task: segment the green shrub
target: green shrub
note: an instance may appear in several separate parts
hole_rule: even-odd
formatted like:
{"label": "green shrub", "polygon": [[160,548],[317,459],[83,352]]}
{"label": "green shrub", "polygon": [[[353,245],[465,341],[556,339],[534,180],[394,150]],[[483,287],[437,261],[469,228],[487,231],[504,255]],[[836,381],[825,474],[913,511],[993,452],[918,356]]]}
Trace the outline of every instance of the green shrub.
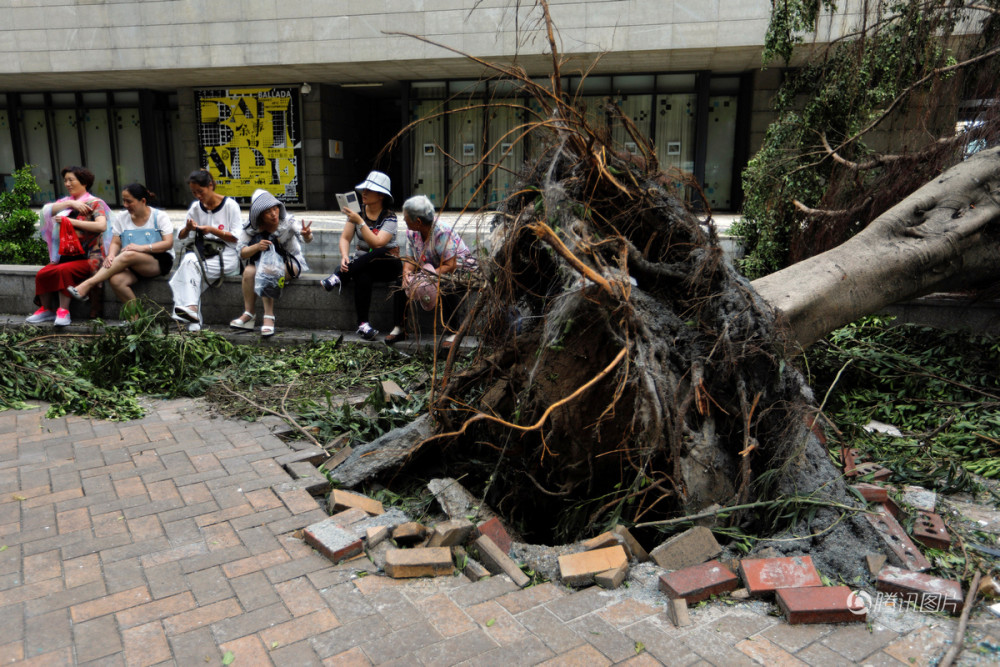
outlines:
{"label": "green shrub", "polygon": [[12,190],[0,193],[0,264],[11,264],[30,265],[47,264],[49,260],[46,244],[37,236],[38,216],[29,206],[32,195],[38,192],[39,188],[31,171],[32,166],[28,165],[14,172],[14,186]]}

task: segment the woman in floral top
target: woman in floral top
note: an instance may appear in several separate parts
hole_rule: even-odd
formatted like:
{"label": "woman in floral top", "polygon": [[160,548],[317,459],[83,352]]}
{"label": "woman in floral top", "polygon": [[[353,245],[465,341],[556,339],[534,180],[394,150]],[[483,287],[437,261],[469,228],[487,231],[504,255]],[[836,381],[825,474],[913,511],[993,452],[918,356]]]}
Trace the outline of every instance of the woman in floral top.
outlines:
{"label": "woman in floral top", "polygon": [[405,201],[402,207],[404,220],[407,228],[405,247],[401,255],[404,290],[397,291],[394,298],[395,321],[405,324],[395,327],[385,340],[388,345],[406,339],[405,320],[406,305],[409,300],[415,300],[426,310],[433,310],[439,296],[444,325],[448,332],[441,341],[442,349],[450,348],[455,338],[454,320],[463,296],[439,282],[435,277],[458,271],[475,269],[476,263],[475,258],[459,234],[447,224],[435,218],[434,206],[426,196],[418,195]]}

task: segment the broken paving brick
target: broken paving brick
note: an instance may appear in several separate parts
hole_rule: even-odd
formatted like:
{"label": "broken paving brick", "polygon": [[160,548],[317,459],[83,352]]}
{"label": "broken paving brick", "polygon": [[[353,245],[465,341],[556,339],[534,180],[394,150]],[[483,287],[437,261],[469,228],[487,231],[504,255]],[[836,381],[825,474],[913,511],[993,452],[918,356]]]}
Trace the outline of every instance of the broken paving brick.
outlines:
{"label": "broken paving brick", "polygon": [[352,508],[334,514],[331,518],[337,523],[345,528],[368,518],[370,516],[365,512],[358,508]]}
{"label": "broken paving brick", "polygon": [[467,519],[462,518],[460,519],[452,519],[436,524],[433,529],[428,546],[453,546],[465,544],[475,526]]}
{"label": "broken paving brick", "polygon": [[648,553],[625,526],[617,525],[611,531],[622,537],[627,551],[631,553],[631,556],[640,562],[646,562],[651,559]]}
{"label": "broken paving brick", "polygon": [[314,548],[336,564],[363,552],[363,545],[361,540],[351,532],[335,522],[330,518],[306,527],[303,532],[304,540]]}
{"label": "broken paving brick", "polygon": [[854,485],[851,487],[858,491],[867,502],[876,503],[884,503],[888,498],[888,490],[884,487],[873,484],[861,482]]}
{"label": "broken paving brick", "polygon": [[912,536],[914,540],[930,548],[945,550],[950,549],[952,539],[940,515],[932,512],[920,511],[917,516],[913,528]]}
{"label": "broken paving brick", "polygon": [[323,462],[322,466],[325,470],[330,471],[334,469],[349,458],[353,451],[352,447],[349,445],[344,445],[331,456]]}
{"label": "broken paving brick", "polygon": [[847,586],[819,586],[800,588],[781,588],[776,591],[776,603],[784,613],[789,624],[841,623],[866,621],[867,613],[863,600]]}
{"label": "broken paving brick", "polygon": [[317,466],[327,459],[328,453],[324,449],[313,446],[304,449],[287,453],[277,457],[274,459],[277,464],[284,467],[291,463],[304,462]]}
{"label": "broken paving brick", "polygon": [[427,532],[427,528],[420,523],[411,521],[396,526],[392,531],[392,538],[399,546],[409,546],[420,543],[425,539]]}
{"label": "broken paving brick", "polygon": [[391,402],[395,400],[399,400],[404,401],[408,400],[409,396],[397,383],[391,380],[385,380],[381,382],[381,388],[386,402]]}
{"label": "broken paving brick", "polygon": [[853,477],[857,476],[857,471],[856,469],[859,452],[857,449],[846,447],[841,447],[841,460],[844,467],[844,475],[847,477]]}
{"label": "broken paving brick", "polygon": [[312,496],[321,496],[327,493],[330,488],[330,481],[312,464],[305,461],[288,463],[285,468],[294,479],[306,484],[305,488]]}
{"label": "broken paving brick", "polygon": [[366,536],[365,540],[368,547],[373,548],[388,538],[390,534],[390,528],[387,526],[371,526],[366,529]]}
{"label": "broken paving brick", "polygon": [[477,517],[490,518],[495,515],[486,508],[480,506],[477,499],[470,493],[456,480],[452,478],[436,478],[429,481],[426,486],[432,493],[443,511],[452,519],[463,518],[473,520]]}
{"label": "broken paving brick", "polygon": [[483,564],[493,574],[503,573],[508,575],[519,588],[525,588],[531,580],[511,558],[487,535],[481,535],[474,543],[478,551]]}
{"label": "broken paving brick", "polygon": [[745,588],[740,588],[735,590],[734,590],[729,594],[731,598],[736,599],[749,599],[749,591]]}
{"label": "broken paving brick", "polygon": [[623,584],[628,572],[628,563],[627,561],[620,566],[595,575],[594,580],[595,584],[606,589],[615,589]]}
{"label": "broken paving brick", "polygon": [[629,553],[630,549],[623,543],[624,541],[621,537],[610,531],[608,531],[592,538],[585,540],[580,544],[583,550],[587,551],[614,546],[620,544],[625,548],[626,554],[630,557]]}
{"label": "broken paving brick", "polygon": [[477,536],[488,536],[498,548],[499,547],[505,554],[509,554],[512,546],[512,540],[503,525],[497,517],[493,517],[481,523],[477,526],[476,532]]}
{"label": "broken paving brick", "polygon": [[875,506],[875,513],[865,513],[865,517],[880,535],[888,548],[900,564],[910,570],[919,572],[930,569],[931,565],[913,543],[891,512],[887,503]]}
{"label": "broken paving brick", "polygon": [[866,557],[866,564],[869,571],[875,577],[885,564],[887,559],[885,555],[881,554],[868,554]]}
{"label": "broken paving brick", "polygon": [[671,599],[683,598],[690,605],[707,599],[711,596],[733,591],[738,587],[739,581],[737,576],[718,560],[712,560],[701,564],[664,574],[659,577],[659,589]]}
{"label": "broken paving brick", "polygon": [[744,584],[752,597],[759,597],[769,595],[779,588],[800,588],[824,585],[809,555],[759,559],[743,559],[740,563],[740,574]]}
{"label": "broken paving brick", "polygon": [[655,548],[650,553],[651,558],[661,567],[670,570],[676,570],[700,564],[721,555],[722,549],[710,529],[700,526],[696,526],[673,536]]}
{"label": "broken paving brick", "polygon": [[462,569],[465,576],[471,581],[478,581],[491,577],[490,572],[480,563],[471,557],[463,546],[452,546],[453,561]]}
{"label": "broken paving brick", "polygon": [[668,601],[667,606],[668,617],[675,627],[684,627],[692,624],[687,603],[684,598],[675,598]]}
{"label": "broken paving brick", "polygon": [[907,604],[929,611],[947,611],[953,614],[958,613],[964,605],[961,583],[954,581],[892,566],[884,566],[876,579],[876,590],[897,594]]}
{"label": "broken paving brick", "polygon": [[393,578],[408,578],[428,576],[441,576],[453,574],[453,568],[451,549],[444,547],[419,547],[407,549],[390,549],[386,552],[384,569],[387,575]]}
{"label": "broken paving brick", "polygon": [[331,515],[341,511],[353,508],[361,509],[370,515],[379,515],[384,513],[384,509],[382,503],[367,496],[339,489],[334,489],[330,494],[328,501],[328,511]]}
{"label": "broken paving brick", "polygon": [[628,561],[624,548],[620,545],[589,551],[561,555],[557,558],[562,582],[570,586],[585,586],[594,583],[594,575],[626,565]]}
{"label": "broken paving brick", "polygon": [[857,477],[869,477],[875,481],[884,481],[888,479],[892,476],[892,472],[886,468],[874,462],[865,462],[856,464],[855,472]]}

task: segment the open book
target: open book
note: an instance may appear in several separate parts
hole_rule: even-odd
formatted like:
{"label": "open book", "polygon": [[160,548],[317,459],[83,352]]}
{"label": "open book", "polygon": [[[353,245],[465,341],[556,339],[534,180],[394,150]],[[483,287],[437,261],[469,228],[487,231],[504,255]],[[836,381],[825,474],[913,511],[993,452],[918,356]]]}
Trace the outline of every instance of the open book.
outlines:
{"label": "open book", "polygon": [[337,193],[336,196],[340,210],[343,211],[348,208],[356,212],[360,212],[360,205],[358,201],[356,192],[351,191],[346,193]]}

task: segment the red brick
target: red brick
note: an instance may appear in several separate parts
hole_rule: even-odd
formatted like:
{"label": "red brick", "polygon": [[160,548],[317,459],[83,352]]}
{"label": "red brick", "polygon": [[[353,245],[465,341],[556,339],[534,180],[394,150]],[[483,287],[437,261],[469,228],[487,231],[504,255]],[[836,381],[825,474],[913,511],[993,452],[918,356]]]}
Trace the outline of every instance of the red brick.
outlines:
{"label": "red brick", "polygon": [[393,529],[392,533],[392,537],[398,545],[403,546],[416,544],[422,541],[425,537],[427,533],[427,528],[423,525],[417,522],[406,522]]}
{"label": "red brick", "polygon": [[751,596],[761,596],[770,595],[778,588],[798,588],[816,586],[822,586],[822,581],[809,556],[754,559],[743,559],[740,563],[740,573],[744,583]]}
{"label": "red brick", "polygon": [[145,586],[141,586],[99,599],[76,605],[70,608],[72,618],[74,623],[80,623],[84,621],[134,607],[152,601],[148,590]]}
{"label": "red brick", "polygon": [[282,501],[292,514],[302,514],[321,507],[307,489],[302,488],[297,489],[276,489],[277,494]]}
{"label": "red brick", "polygon": [[689,605],[707,599],[713,595],[717,595],[737,589],[739,579],[717,559],[704,563],[661,575],[659,581],[659,589],[672,599],[683,598]]}
{"label": "red brick", "polygon": [[58,512],[56,516],[58,529],[60,534],[64,534],[81,530],[86,530],[91,527],[90,516],[87,507]]}
{"label": "red brick", "polygon": [[861,622],[866,620],[867,614],[863,602],[856,598],[848,586],[821,587],[789,588],[781,588],[776,591],[776,600],[778,605],[785,614],[788,623],[794,624]]}
{"label": "red brick", "polygon": [[274,565],[286,562],[290,559],[284,549],[279,548],[263,554],[242,559],[229,563],[222,566],[223,571],[228,578],[234,578],[265,569]]}
{"label": "red brick", "polygon": [[141,667],[160,663],[169,660],[172,656],[171,651],[162,627],[159,622],[152,622],[123,630],[122,637],[125,661],[127,665]]}
{"label": "red brick", "polygon": [[400,549],[391,549],[386,552],[385,572],[389,576],[395,578],[404,578],[428,576],[442,576],[452,574],[454,569],[450,549],[446,547],[428,547],[424,548]]}
{"label": "red brick", "polygon": [[[583,550],[587,551],[614,546],[620,544],[624,547],[623,540],[617,535],[612,532],[608,531],[597,536],[586,540],[581,545]],[[630,552],[626,546],[626,555]]]}
{"label": "red brick", "polygon": [[853,488],[858,491],[867,502],[878,503],[884,503],[888,498],[888,490],[884,487],[877,485],[863,482],[853,485]]}
{"label": "red brick", "polygon": [[169,636],[173,637],[199,628],[206,627],[224,619],[240,615],[243,611],[238,600],[234,598],[224,600],[175,615],[164,619],[163,624]]}
{"label": "red brick", "polygon": [[856,467],[857,463],[857,458],[859,453],[857,449],[852,448],[842,447],[841,450],[841,458],[844,468],[844,475],[847,477],[856,477],[857,475]]}
{"label": "red brick", "polygon": [[338,489],[334,489],[330,494],[328,505],[328,509],[331,514],[355,507],[363,510],[370,515],[379,515],[384,513],[384,509],[382,503],[370,497],[348,491]]}
{"label": "red brick", "polygon": [[691,621],[686,601],[682,598],[675,598],[669,600],[667,605],[668,617],[675,627],[683,627],[691,625]]}
{"label": "red brick", "polygon": [[932,566],[912,542],[892,513],[888,504],[876,505],[876,513],[865,513],[865,517],[880,535],[887,547],[891,550],[907,569],[915,571],[922,571],[929,570]]}
{"label": "red brick", "polygon": [[330,609],[325,608],[307,615],[261,630],[260,635],[266,646],[287,646],[303,639],[329,631],[341,625]]}
{"label": "red brick", "polygon": [[245,493],[246,498],[257,511],[261,511],[276,508],[282,505],[281,501],[272,490],[268,489],[261,489]]}
{"label": "red brick", "polygon": [[485,535],[489,537],[497,547],[499,547],[504,554],[509,554],[512,544],[512,540],[497,516],[490,519],[481,523],[477,526],[476,533],[477,537]]}
{"label": "red brick", "polygon": [[186,591],[179,594],[137,606],[117,613],[116,619],[120,628],[127,628],[144,624],[179,614],[194,608],[196,604],[193,595]]}
{"label": "red brick", "polygon": [[676,570],[700,564],[717,557],[721,553],[722,549],[709,528],[697,526],[671,537],[651,551],[650,556],[659,566],[669,570]]}
{"label": "red brick", "polygon": [[467,519],[461,518],[441,522],[435,525],[428,546],[457,546],[465,543],[474,528],[472,522]]}
{"label": "red brick", "polygon": [[891,471],[876,463],[872,462],[865,462],[856,465],[856,472],[858,477],[869,477],[875,481],[884,481],[890,478],[892,475]]}
{"label": "red brick", "polygon": [[[367,528],[365,540],[367,544],[368,548],[373,548],[389,537],[390,531],[389,526],[372,526]],[[443,546],[441,545],[430,545],[433,546]]]}
{"label": "red brick", "polygon": [[560,576],[564,584],[571,586],[583,586],[593,583],[595,576],[607,571],[616,569],[624,565],[627,566],[628,560],[624,549],[620,544],[611,547],[563,555],[558,557]]}
{"label": "red brick", "polygon": [[201,529],[204,539],[209,551],[214,551],[226,548],[237,546],[241,544],[241,540],[229,522],[210,525]]}
{"label": "red brick", "polygon": [[885,566],[880,571],[877,578],[876,586],[879,591],[896,593],[907,603],[928,610],[946,610],[953,614],[958,613],[963,606],[964,600],[961,583],[892,566]]}
{"label": "red brick", "polygon": [[355,534],[347,530],[330,518],[311,525],[304,529],[303,534],[305,541],[336,564],[363,552],[363,543]]}
{"label": "red brick", "polygon": [[594,582],[599,586],[606,589],[613,589],[619,587],[624,581],[628,573],[628,560],[616,568],[613,568],[594,576]]}
{"label": "red brick", "polygon": [[276,584],[275,589],[281,597],[289,611],[296,617],[305,615],[321,609],[327,608],[327,605],[314,586],[304,577],[298,578]]}
{"label": "red brick", "polygon": [[927,547],[944,550],[950,549],[952,539],[941,517],[937,514],[932,512],[919,511],[912,532],[913,539]]}
{"label": "red brick", "polygon": [[218,648],[222,656],[231,652],[235,659],[233,665],[273,665],[267,648],[259,636],[253,634],[221,644]]}
{"label": "red brick", "polygon": [[117,496],[121,498],[134,496],[147,495],[147,491],[145,486],[139,477],[125,478],[127,479],[115,480],[113,483]]}
{"label": "red brick", "polygon": [[22,565],[23,569],[24,584],[33,584],[43,580],[61,577],[63,575],[61,558],[59,550],[54,550],[46,552],[24,557]]}
{"label": "red brick", "polygon": [[345,527],[369,518],[370,514],[359,508],[352,508],[338,512],[331,517],[338,525]]}
{"label": "red brick", "polygon": [[624,540],[624,544],[627,548],[627,551],[631,553],[631,556],[640,562],[646,562],[651,559],[648,553],[625,526],[617,525],[611,531],[620,536]]}

